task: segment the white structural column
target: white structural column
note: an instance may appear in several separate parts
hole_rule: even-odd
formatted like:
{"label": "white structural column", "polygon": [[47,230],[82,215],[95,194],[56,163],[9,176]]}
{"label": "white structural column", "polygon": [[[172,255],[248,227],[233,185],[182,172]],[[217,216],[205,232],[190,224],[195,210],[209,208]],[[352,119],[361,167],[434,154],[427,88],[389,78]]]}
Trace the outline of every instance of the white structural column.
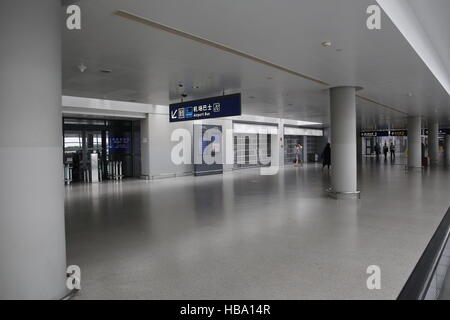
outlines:
{"label": "white structural column", "polygon": [[362,160],[362,139],[360,134],[361,130],[360,128],[357,128],[356,135],[357,154],[357,160],[358,162]]}
{"label": "white structural column", "polygon": [[357,168],[356,125],[356,87],[336,87],[330,89],[331,125],[331,150],[332,182],[331,195],[339,199],[354,199],[359,197],[359,192],[357,189]]}
{"label": "white structural column", "polygon": [[445,163],[447,166],[450,165],[450,135],[446,135],[445,138]]}
{"label": "white structural column", "polygon": [[438,162],[438,142],[439,126],[438,121],[434,120],[433,119],[430,123],[429,128],[429,133],[428,137],[429,143],[429,149],[430,161],[431,165],[436,165]]}
{"label": "white structural column", "polygon": [[0,7],[0,168],[0,299],[58,299],[68,292],[65,287],[66,258],[65,241],[62,145],[61,91],[61,2],[57,0],[0,0]]}
{"label": "white structural column", "polygon": [[408,118],[408,168],[422,168],[422,158],[421,135],[421,116],[412,116]]}
{"label": "white structural column", "polygon": [[149,128],[149,124],[150,120],[149,119],[150,115],[147,114],[145,119],[141,119],[140,128],[141,138],[140,136],[141,144],[141,178],[149,179],[151,178],[150,167],[150,143]]}
{"label": "white structural column", "polygon": [[278,131],[277,142],[275,145],[277,147],[276,150],[278,157],[278,166],[283,167],[284,165],[284,130],[285,124],[283,119],[279,119],[278,127]]}

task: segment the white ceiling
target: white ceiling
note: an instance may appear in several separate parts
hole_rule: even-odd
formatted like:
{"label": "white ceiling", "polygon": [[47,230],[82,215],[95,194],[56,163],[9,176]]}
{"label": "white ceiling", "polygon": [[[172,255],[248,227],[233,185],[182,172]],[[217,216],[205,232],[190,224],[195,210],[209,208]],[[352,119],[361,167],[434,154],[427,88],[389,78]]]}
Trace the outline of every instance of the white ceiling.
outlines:
{"label": "white ceiling", "polygon": [[[364,128],[404,127],[406,114],[420,114],[428,117],[439,116],[443,125],[450,125],[450,96],[386,15],[382,18],[382,31],[371,31],[366,28],[366,8],[374,2],[370,0],[183,0],[79,0],[82,11],[82,31],[63,31],[63,94],[67,95],[161,104],[179,101],[181,92],[186,92],[191,99],[226,93],[243,92],[243,113],[248,114],[321,122],[326,125],[329,121],[329,102],[326,87],[258,63],[112,14],[116,10],[125,10],[194,35],[208,39],[334,85],[358,85],[364,88],[359,94],[401,111],[402,114],[358,98],[358,111],[359,125]],[[83,74],[78,70],[77,65],[82,62],[89,68]],[[320,45],[324,41],[332,41],[332,46],[328,49]],[[103,68],[111,69],[112,73],[106,74],[99,72]],[[183,89],[177,86],[183,82]]]}
{"label": "white ceiling", "polygon": [[429,1],[417,0],[408,0],[408,3],[411,7],[420,24],[424,30],[434,50],[436,57],[442,64],[442,72],[445,73],[446,78],[442,80],[446,82],[447,93],[450,93],[450,38],[449,34],[450,30],[450,1],[446,0],[433,0]]}

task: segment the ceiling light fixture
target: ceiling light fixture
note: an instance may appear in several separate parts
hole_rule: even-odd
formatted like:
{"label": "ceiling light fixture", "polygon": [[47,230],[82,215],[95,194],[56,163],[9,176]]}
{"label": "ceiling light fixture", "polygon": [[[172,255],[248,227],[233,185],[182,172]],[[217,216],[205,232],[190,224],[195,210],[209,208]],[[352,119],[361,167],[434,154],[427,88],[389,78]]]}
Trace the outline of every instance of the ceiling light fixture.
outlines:
{"label": "ceiling light fixture", "polygon": [[329,41],[325,41],[321,43],[323,47],[331,47],[332,43]]}

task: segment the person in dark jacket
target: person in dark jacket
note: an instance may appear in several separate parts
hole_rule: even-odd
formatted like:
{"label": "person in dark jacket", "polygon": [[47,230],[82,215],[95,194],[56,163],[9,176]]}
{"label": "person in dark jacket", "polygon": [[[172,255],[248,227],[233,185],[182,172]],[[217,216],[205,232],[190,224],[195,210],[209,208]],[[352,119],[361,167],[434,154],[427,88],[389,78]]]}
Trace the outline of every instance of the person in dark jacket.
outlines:
{"label": "person in dark jacket", "polygon": [[379,143],[377,142],[375,146],[376,159],[378,160],[381,153],[381,147]]}
{"label": "person in dark jacket", "polygon": [[330,169],[331,161],[331,147],[330,143],[327,143],[326,147],[324,149],[322,154],[323,162],[323,169],[326,165],[328,167],[328,171]]}
{"label": "person in dark jacket", "polygon": [[390,144],[390,149],[391,161],[395,159],[396,158],[395,151],[395,145],[392,141]]}
{"label": "person in dark jacket", "polygon": [[389,149],[386,142],[385,143],[383,148],[384,158],[386,160],[387,160],[387,156],[389,151]]}

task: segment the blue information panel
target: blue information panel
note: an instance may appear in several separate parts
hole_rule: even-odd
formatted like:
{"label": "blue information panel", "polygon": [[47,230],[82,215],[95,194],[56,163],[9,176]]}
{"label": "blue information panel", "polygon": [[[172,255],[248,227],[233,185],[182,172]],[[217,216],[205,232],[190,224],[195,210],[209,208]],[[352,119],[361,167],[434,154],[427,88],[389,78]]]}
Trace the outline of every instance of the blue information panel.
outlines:
{"label": "blue information panel", "polygon": [[131,138],[127,136],[110,136],[109,139],[109,150],[112,152],[130,152],[131,150]]}
{"label": "blue information panel", "polygon": [[173,104],[169,105],[170,111],[169,118],[170,122],[175,122],[206,119],[241,115],[241,94],[233,94],[231,95],[227,95],[204,99],[192,101]]}

